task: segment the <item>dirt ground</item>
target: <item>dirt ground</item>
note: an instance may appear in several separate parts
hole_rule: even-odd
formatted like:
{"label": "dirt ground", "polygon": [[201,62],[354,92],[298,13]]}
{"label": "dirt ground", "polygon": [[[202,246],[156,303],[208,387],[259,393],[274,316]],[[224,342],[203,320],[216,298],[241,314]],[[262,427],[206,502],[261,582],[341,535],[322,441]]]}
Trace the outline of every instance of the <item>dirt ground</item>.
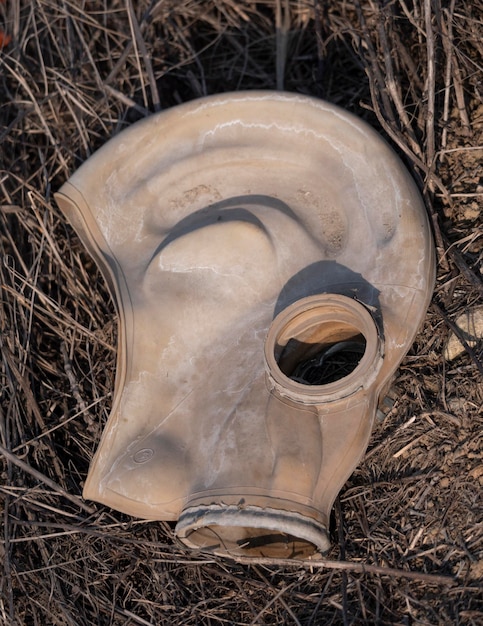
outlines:
{"label": "dirt ground", "polygon": [[[11,625],[63,625],[328,624],[483,625],[483,530],[482,501],[483,345],[472,341],[457,358],[448,359],[444,351],[459,314],[470,315],[483,301],[483,160],[483,5],[481,0],[264,0],[7,0],[0,3],[0,350],[0,479],[1,541],[0,624]],[[432,304],[416,341],[400,367],[393,388],[394,406],[374,431],[367,454],[339,495],[332,520],[332,549],[323,566],[279,563],[245,565],[186,551],[173,541],[173,523],[139,521],[81,498],[82,485],[110,409],[115,372],[117,318],[103,278],[53,201],[53,194],[92,152],[125,127],[148,114],[207,94],[257,88],[286,90],[317,96],[348,109],[374,126],[398,151],[420,187],[433,226],[439,267]]]}

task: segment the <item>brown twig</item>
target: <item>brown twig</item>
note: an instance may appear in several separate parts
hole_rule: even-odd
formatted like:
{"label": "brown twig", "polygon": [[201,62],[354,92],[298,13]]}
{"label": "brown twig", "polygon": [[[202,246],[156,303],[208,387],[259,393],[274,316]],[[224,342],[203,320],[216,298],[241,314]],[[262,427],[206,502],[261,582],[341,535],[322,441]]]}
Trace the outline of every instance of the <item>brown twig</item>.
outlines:
{"label": "brown twig", "polygon": [[[133,35],[133,40],[135,43],[136,54],[137,52],[137,46],[141,52],[146,70],[150,86],[151,96],[153,102],[154,110],[157,112],[161,110],[161,105],[157,86],[153,70],[151,61],[142,32],[133,7],[132,0],[126,0],[129,19]],[[141,81],[142,81],[142,71],[139,72]]]}
{"label": "brown twig", "polygon": [[288,41],[290,26],[290,7],[289,0],[276,0],[276,59],[276,85],[278,90],[283,90],[285,81],[285,71],[288,47]]}
{"label": "brown twig", "polygon": [[322,568],[346,571],[356,573],[382,575],[391,577],[402,578],[435,584],[451,586],[456,584],[454,579],[449,576],[411,571],[374,565],[344,561],[335,561],[322,559],[318,560],[273,559],[252,557],[248,558],[239,557],[235,560],[240,563],[256,565],[264,565],[276,567],[311,569],[318,569]]}
{"label": "brown twig", "polygon": [[[432,0],[424,0],[424,11],[427,54],[427,87],[426,130],[426,162],[430,173],[433,170],[435,153],[435,135],[434,131],[435,117],[435,75],[436,69],[434,34],[432,21],[433,15],[432,4]],[[430,177],[428,183],[432,192],[432,181]]]}

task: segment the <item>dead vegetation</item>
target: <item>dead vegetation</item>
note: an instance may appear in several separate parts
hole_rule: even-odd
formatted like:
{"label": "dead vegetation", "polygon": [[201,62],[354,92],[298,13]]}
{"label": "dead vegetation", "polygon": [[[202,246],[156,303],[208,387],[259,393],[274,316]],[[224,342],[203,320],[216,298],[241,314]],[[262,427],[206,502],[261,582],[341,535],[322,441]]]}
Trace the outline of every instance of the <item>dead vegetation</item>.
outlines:
{"label": "dead vegetation", "polygon": [[[0,331],[1,556],[0,622],[6,625],[287,624],[483,624],[482,428],[483,416],[482,341],[452,363],[444,360],[444,348],[454,318],[482,301],[483,7],[481,0],[369,0],[261,0],[8,0],[0,5],[4,48],[0,50],[0,274],[1,288]],[[116,316],[101,276],[53,202],[52,193],[97,148],[125,126],[150,113],[207,94],[233,90],[277,87],[318,96],[343,106],[369,121],[396,147],[419,184],[432,219],[438,250],[438,275],[432,308],[395,381],[396,402],[383,423],[376,428],[368,453],[342,491],[333,516],[333,548],[324,567],[258,563],[247,566],[188,553],[174,543],[170,524],[141,522],[80,499],[81,487],[110,407],[115,368]]]}

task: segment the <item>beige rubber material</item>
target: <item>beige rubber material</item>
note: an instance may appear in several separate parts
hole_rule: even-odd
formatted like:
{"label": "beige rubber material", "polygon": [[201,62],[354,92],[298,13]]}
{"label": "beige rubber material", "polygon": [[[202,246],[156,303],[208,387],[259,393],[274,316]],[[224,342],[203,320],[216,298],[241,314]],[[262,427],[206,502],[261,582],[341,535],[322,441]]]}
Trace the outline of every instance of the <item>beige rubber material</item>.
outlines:
{"label": "beige rubber material", "polygon": [[178,520],[176,534],[187,546],[233,557],[315,558],[329,548],[328,523],[334,499],[366,450],[380,396],[411,345],[427,309],[434,283],[434,249],[424,207],[416,186],[392,150],[369,126],[337,107],[304,96],[275,92],[242,92],[197,100],[149,117],[117,135],[83,164],[56,195],[56,200],[99,265],[109,285],[119,313],[119,338],[116,380],[111,414],[89,471],[83,496],[134,516],[154,520]]}

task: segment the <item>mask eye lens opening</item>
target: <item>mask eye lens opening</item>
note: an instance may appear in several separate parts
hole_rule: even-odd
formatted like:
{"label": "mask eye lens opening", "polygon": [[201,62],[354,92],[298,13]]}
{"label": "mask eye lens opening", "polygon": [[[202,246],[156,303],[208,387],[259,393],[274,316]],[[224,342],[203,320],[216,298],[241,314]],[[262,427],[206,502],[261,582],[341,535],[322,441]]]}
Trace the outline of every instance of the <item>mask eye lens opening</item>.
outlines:
{"label": "mask eye lens opening", "polygon": [[[354,371],[359,364],[365,352],[366,346],[366,338],[354,329],[347,327],[347,337],[339,340],[313,344],[301,342],[294,338],[290,339],[277,362],[283,374],[296,382],[306,385],[326,385],[341,380]],[[290,364],[287,368],[285,353],[289,354],[293,351],[296,355],[289,359]]]}
{"label": "mask eye lens opening", "polygon": [[368,388],[382,365],[383,359],[383,343],[371,313],[362,304],[346,296],[331,294],[322,294],[301,299],[281,312],[272,323],[265,342],[265,357],[269,384],[281,395],[306,403],[325,402],[347,397],[362,388]]}

